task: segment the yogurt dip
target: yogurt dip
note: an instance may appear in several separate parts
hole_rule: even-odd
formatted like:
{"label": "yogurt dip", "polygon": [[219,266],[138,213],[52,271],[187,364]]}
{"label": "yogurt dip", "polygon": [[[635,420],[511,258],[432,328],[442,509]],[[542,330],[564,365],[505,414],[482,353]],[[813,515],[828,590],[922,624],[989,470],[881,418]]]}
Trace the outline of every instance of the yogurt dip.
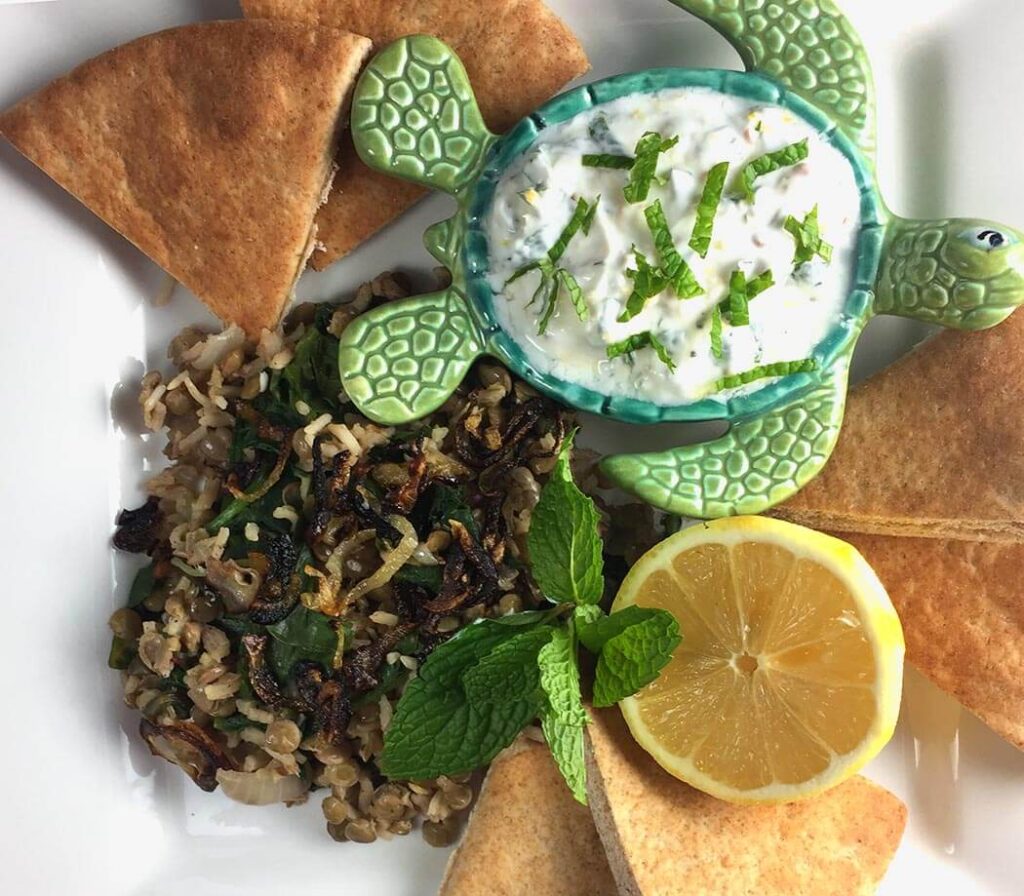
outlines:
{"label": "yogurt dip", "polygon": [[[756,103],[706,88],[688,87],[626,97],[601,105],[550,128],[502,175],[482,224],[488,241],[491,286],[498,320],[539,370],[605,394],[646,400],[662,405],[685,404],[725,390],[719,380],[766,365],[807,359],[838,321],[849,293],[860,225],[860,195],[849,161],[814,128],[783,107]],[[703,293],[682,299],[669,287],[649,299],[636,317],[620,320],[635,284],[626,271],[638,268],[634,250],[655,266],[660,258],[644,211],[660,199],[676,250],[686,260]],[[545,258],[572,218],[580,199],[592,204],[600,198],[588,232],[577,231],[556,264],[578,283],[583,297],[575,305],[564,292],[540,333],[544,302],[534,300],[544,272],[534,269],[509,282],[523,267]],[[677,143],[660,154],[648,198],[629,203],[624,192],[630,170],[583,165],[584,154],[633,155],[639,140],[650,131]],[[733,325],[727,313],[721,325],[721,357],[712,348],[714,310],[728,298],[733,272],[741,270],[748,282],[770,270],[774,284],[749,302],[749,325]],[[722,162],[730,163],[724,191],[713,220],[713,236],[705,258],[688,246],[708,173]],[[741,172],[749,162],[806,140],[806,158],[757,178],[751,198],[738,189]],[[797,240],[786,226],[788,217],[803,222],[816,208],[824,250],[802,265],[795,262]],[[660,353],[647,346],[609,359],[609,347],[648,332],[664,349]]]}

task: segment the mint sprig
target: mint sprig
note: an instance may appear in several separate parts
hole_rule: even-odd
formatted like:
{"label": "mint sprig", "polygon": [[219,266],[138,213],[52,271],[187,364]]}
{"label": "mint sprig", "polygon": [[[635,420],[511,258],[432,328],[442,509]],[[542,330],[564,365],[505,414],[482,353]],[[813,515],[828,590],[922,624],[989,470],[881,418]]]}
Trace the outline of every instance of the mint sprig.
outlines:
{"label": "mint sprig", "polygon": [[474,622],[434,650],[407,686],[385,735],[381,770],[392,778],[421,779],[464,773],[489,762],[530,723],[538,718],[555,760],[575,799],[587,802],[583,742],[587,717],[582,700],[578,656],[580,640],[598,656],[595,692],[603,702],[629,696],[631,683],[643,688],[669,660],[679,638],[673,617],[662,610],[631,608],[607,618],[598,604],[604,590],[602,549],[596,506],[574,484],[569,463],[573,435],[566,440],[535,511],[527,538],[533,576],[539,588],[555,605],[544,611],[530,611]]}
{"label": "mint sprig", "polygon": [[808,139],[800,141],[756,158],[746,165],[740,172],[737,192],[749,201],[754,198],[754,185],[757,179],[786,167],[793,166],[808,158],[809,152]]}

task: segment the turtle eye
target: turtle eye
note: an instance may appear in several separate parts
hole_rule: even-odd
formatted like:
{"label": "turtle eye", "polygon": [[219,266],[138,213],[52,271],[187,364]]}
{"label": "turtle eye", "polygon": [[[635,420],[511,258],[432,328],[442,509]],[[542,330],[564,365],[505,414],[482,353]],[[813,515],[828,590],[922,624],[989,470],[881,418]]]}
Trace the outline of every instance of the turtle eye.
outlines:
{"label": "turtle eye", "polygon": [[1009,234],[992,228],[972,228],[961,234],[964,240],[974,247],[989,252],[1004,248],[1016,242],[1016,238]]}

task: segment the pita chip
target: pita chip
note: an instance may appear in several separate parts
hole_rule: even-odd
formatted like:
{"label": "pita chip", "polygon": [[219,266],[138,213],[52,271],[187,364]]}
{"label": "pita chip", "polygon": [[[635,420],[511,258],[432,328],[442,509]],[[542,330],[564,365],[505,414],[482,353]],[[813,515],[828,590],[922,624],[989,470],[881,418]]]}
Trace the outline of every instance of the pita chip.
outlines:
{"label": "pita chip", "polygon": [[1019,750],[1024,747],[1024,545],[860,535],[844,535],[872,564],[889,593],[903,623],[908,660],[941,689],[948,693]]}
{"label": "pita chip", "polygon": [[[370,37],[377,49],[401,37],[419,33],[435,35],[451,46],[464,62],[487,125],[501,134],[589,67],[584,51],[570,30],[541,0],[475,0],[471,2],[441,0],[241,0],[246,17],[284,19],[348,30]],[[358,158],[349,138],[342,143],[338,159],[338,171],[330,196],[318,216],[318,247],[310,261],[318,271],[346,254],[408,208],[426,192],[419,187],[369,170]]]}
{"label": "pita chip", "polygon": [[1019,397],[1024,375],[1024,314],[1017,313],[996,328],[978,333],[943,332],[851,392],[844,424],[835,452],[823,472],[803,490],[771,513],[777,516],[820,529],[873,534],[1007,542],[1024,541],[1024,405]]}
{"label": "pita chip", "polygon": [[595,711],[587,735],[588,791],[592,812],[622,896],[688,896],[713,893],[717,896],[791,896],[796,893],[812,893],[816,896],[865,896],[874,892],[896,850],[905,827],[906,808],[896,797],[861,777],[855,777],[817,797],[793,803],[769,806],[736,806],[707,796],[670,777],[635,743],[617,709]]}
{"label": "pita chip", "polygon": [[313,244],[314,216],[330,182],[339,129],[353,81],[370,51],[369,40],[349,33],[289,23],[239,20],[189,25],[146,36],[95,57],[0,115],[0,131],[19,151],[198,296],[223,320],[239,324],[251,337],[277,324]]}
{"label": "pita chip", "polygon": [[617,896],[618,892],[588,809],[575,801],[562,779],[546,745],[522,737],[492,763],[460,847],[452,856],[439,896]]}

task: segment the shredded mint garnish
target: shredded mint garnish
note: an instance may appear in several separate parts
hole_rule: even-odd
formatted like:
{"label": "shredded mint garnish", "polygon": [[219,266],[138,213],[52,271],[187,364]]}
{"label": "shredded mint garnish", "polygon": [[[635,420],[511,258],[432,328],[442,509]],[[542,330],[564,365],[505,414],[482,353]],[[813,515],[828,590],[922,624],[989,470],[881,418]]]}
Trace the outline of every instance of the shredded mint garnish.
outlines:
{"label": "shredded mint garnish", "polygon": [[613,359],[646,348],[650,348],[654,350],[658,357],[673,373],[677,368],[671,356],[666,348],[654,334],[649,331],[644,331],[608,346],[606,351],[608,359]]}
{"label": "shredded mint garnish", "polygon": [[716,305],[712,311],[710,336],[712,353],[715,358],[719,358],[723,357],[723,326],[722,311],[720,307]]}
{"label": "shredded mint garnish", "polygon": [[640,252],[634,248],[635,269],[631,268],[626,270],[626,276],[633,281],[634,287],[623,310],[617,318],[618,322],[626,322],[641,313],[647,301],[662,292],[669,284],[669,277],[658,268],[650,264],[649,260]]}
{"label": "shredded mint garnish", "polygon": [[388,777],[418,779],[467,772],[490,761],[529,724],[539,718],[554,758],[573,795],[582,803],[586,800],[583,734],[587,721],[580,689],[577,625],[588,631],[585,642],[598,658],[594,692],[603,704],[624,698],[650,682],[669,660],[678,640],[676,620],[664,610],[629,610],[606,618],[598,603],[604,588],[597,508],[573,483],[569,460],[573,436],[566,439],[533,516],[528,542],[533,577],[546,597],[557,604],[547,610],[522,612],[469,624],[428,656],[404,691],[385,736],[380,768]]}
{"label": "shredded mint garnish", "polygon": [[587,320],[589,313],[580,285],[573,275],[557,265],[574,236],[581,231],[588,236],[600,202],[599,196],[591,203],[580,197],[569,221],[545,257],[531,262],[515,271],[505,283],[506,287],[532,271],[540,271],[541,278],[537,288],[527,307],[541,301],[542,310],[537,332],[544,334],[553,316],[563,288],[569,296],[575,310],[582,321]]}
{"label": "shredded mint garnish", "polygon": [[627,201],[631,203],[643,202],[647,199],[652,182],[656,174],[657,163],[660,155],[677,144],[679,138],[663,139],[659,133],[647,132],[639,140],[635,149],[635,161],[630,170],[629,181],[623,191]]}
{"label": "shredded mint garnish", "polygon": [[817,370],[818,362],[812,358],[802,360],[776,363],[756,367],[750,370],[720,378],[715,384],[715,391],[740,387],[756,380],[765,378],[785,376]]}
{"label": "shredded mint garnish", "polygon": [[734,326],[748,326],[750,321],[749,314],[746,278],[742,271],[736,270],[730,275],[730,286],[728,302],[730,323]]}
{"label": "shredded mint garnish", "polygon": [[827,262],[831,262],[832,254],[832,246],[822,240],[820,234],[818,215],[818,208],[816,204],[802,222],[791,215],[786,218],[784,224],[785,229],[794,237],[796,244],[794,263],[797,267],[810,261],[817,255]]}
{"label": "shredded mint garnish", "polygon": [[795,165],[807,158],[809,152],[808,141],[805,139],[797,143],[791,144],[779,150],[761,156],[753,160],[744,167],[740,173],[738,190],[746,199],[751,200],[754,195],[753,187],[756,180],[761,177],[786,167]]}
{"label": "shredded mint garnish", "polygon": [[676,295],[681,299],[693,298],[704,293],[690,267],[675,247],[660,199],[645,209],[645,216],[659,256],[661,270],[670,282]]}
{"label": "shredded mint garnish", "polygon": [[[771,269],[767,269],[752,280],[745,282],[745,294],[747,303],[775,284]],[[730,295],[719,304],[721,314],[728,317],[731,324],[740,326],[732,317],[732,277],[730,283]],[[749,323],[749,312],[745,323]]]}
{"label": "shredded mint garnish", "polygon": [[602,154],[584,154],[582,158],[582,164],[586,167],[606,168],[611,169],[628,170],[632,168],[636,160],[634,157],[622,155],[600,153]]}
{"label": "shredded mint garnish", "polygon": [[691,248],[703,258],[707,256],[710,246],[713,233],[714,221],[724,190],[729,168],[729,162],[722,162],[712,168],[707,177],[698,206],[696,219],[689,244]]}

